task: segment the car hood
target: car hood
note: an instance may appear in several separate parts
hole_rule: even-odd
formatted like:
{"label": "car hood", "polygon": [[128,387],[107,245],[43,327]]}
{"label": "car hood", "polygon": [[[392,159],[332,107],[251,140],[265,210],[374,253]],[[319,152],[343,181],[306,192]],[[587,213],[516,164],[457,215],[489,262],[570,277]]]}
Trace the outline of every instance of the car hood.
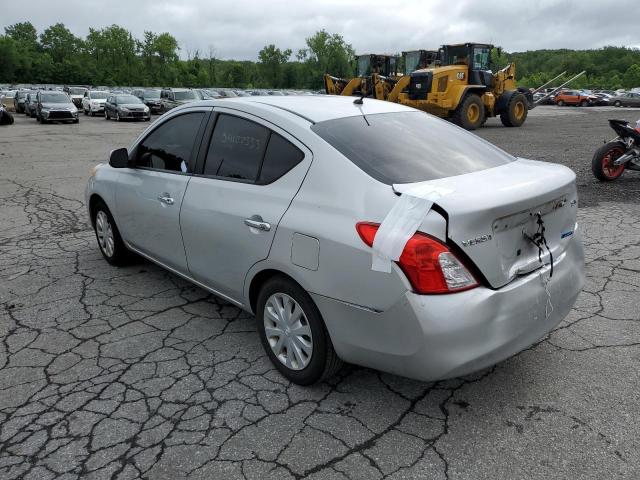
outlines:
{"label": "car hood", "polygon": [[76,107],[73,103],[69,102],[70,103],[44,103],[42,104],[42,108],[63,110],[67,109],[71,110],[76,109]]}
{"label": "car hood", "polygon": [[134,110],[144,110],[145,106],[144,104],[136,103],[134,104],[120,104],[119,103],[118,108],[126,108]]}

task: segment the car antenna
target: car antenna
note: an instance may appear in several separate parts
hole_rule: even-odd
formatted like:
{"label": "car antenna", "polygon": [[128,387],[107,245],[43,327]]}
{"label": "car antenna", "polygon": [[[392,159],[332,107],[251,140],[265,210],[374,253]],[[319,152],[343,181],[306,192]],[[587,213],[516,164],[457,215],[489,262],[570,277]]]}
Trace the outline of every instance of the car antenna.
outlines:
{"label": "car antenna", "polygon": [[361,105],[363,105],[363,99],[365,98],[366,94],[367,93],[362,93],[360,97],[355,99],[353,103],[359,107],[364,120],[369,127],[370,125],[363,111],[362,110]]}

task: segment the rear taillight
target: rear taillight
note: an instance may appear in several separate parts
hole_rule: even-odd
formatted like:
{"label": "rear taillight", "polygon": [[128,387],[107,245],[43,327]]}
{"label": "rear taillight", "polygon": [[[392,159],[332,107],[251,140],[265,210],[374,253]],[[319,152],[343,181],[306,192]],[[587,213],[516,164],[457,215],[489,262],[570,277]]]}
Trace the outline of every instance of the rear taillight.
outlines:
{"label": "rear taillight", "polygon": [[[477,287],[478,283],[473,276],[448,248],[445,244],[425,234],[417,232],[408,241],[397,263],[405,274],[417,294],[440,294],[457,292]],[[361,222],[356,225],[356,229],[362,239],[368,246],[372,246],[379,224]]]}

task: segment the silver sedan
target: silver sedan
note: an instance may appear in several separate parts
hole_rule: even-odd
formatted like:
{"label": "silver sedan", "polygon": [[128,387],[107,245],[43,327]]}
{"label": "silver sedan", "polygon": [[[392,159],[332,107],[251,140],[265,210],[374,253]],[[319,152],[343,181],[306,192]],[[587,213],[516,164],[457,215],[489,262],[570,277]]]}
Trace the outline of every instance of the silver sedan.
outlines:
{"label": "silver sedan", "polygon": [[196,102],[171,110],[147,129],[130,147],[113,150],[109,163],[95,167],[86,188],[87,206],[102,254],[110,264],[122,265],[135,253],[254,314],[265,351],[278,370],[292,382],[312,384],[335,373],[344,361],[423,380],[455,377],[481,369],[512,356],[544,336],[568,314],[584,282],[583,251],[576,219],[577,198],[574,172],[562,166],[516,158],[448,122],[398,104],[345,97],[299,96],[270,96]]}

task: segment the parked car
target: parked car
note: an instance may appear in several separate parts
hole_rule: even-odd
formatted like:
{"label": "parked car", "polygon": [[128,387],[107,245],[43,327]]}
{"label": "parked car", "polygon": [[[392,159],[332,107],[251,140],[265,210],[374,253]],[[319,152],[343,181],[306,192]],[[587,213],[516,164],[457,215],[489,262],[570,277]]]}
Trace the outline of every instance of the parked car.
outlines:
{"label": "parked car", "polygon": [[589,106],[594,105],[598,98],[593,95],[583,92],[576,90],[564,90],[556,95],[554,99],[556,105],[561,106],[569,105],[585,107]]}
{"label": "parked car", "polygon": [[627,92],[620,95],[614,96],[609,99],[609,104],[618,107],[625,107],[623,106],[632,107],[640,107],[640,93]]}
{"label": "parked car", "polygon": [[152,113],[156,114],[161,112],[161,103],[160,99],[161,89],[135,89],[133,94],[142,100],[144,104],[148,106],[151,112]]}
{"label": "parked car", "polygon": [[0,104],[4,107],[6,111],[15,111],[15,104],[14,99],[16,94],[16,90],[11,90],[3,92],[0,98]]}
{"label": "parked car", "polygon": [[79,122],[78,110],[67,93],[56,91],[44,91],[42,90],[37,93],[36,100],[36,118],[41,123],[46,123],[50,121],[70,121],[75,124]]}
{"label": "parked car", "polygon": [[[349,97],[265,96],[257,98],[210,100],[177,108],[149,127],[130,148],[113,150],[109,163],[95,167],[86,187],[86,203],[102,256],[111,264],[125,263],[131,250],[256,315],[258,333],[269,357],[278,370],[293,383],[309,384],[335,373],[341,360],[423,380],[461,376],[508,358],[544,336],[569,313],[584,283],[583,248],[576,222],[577,196],[575,172],[561,165],[516,158],[444,120],[398,104],[368,99],[358,106]],[[414,218],[421,211],[413,228],[405,228],[408,215]]]}
{"label": "parked car", "polygon": [[117,121],[126,120],[139,120],[150,121],[150,109],[136,96],[129,94],[118,94],[116,95],[110,94],[105,103],[104,113],[106,121],[113,118]]}
{"label": "parked car", "polygon": [[27,93],[25,101],[25,114],[28,116],[33,118],[36,117],[37,93],[37,91],[33,91],[28,93]]}
{"label": "parked car", "polygon": [[22,89],[17,91],[14,97],[14,108],[16,113],[25,113],[25,102],[27,94],[31,92],[31,90]]}
{"label": "parked car", "polygon": [[597,98],[597,99],[594,103],[594,105],[599,106],[608,106],[610,103],[610,99],[614,96],[612,95],[607,93],[601,92],[597,93],[593,93]]}
{"label": "parked car", "polygon": [[82,108],[82,103],[85,93],[88,89],[82,86],[65,86],[62,90],[69,95],[72,101],[77,108],[80,109]]}
{"label": "parked car", "polygon": [[107,91],[93,90],[87,90],[84,95],[82,101],[82,105],[83,111],[85,115],[95,116],[97,114],[104,113],[104,107],[107,98],[111,93]]}
{"label": "parked car", "polygon": [[200,100],[202,99],[200,94],[195,90],[180,88],[171,88],[167,89],[163,89],[161,93],[161,111],[164,113],[178,106],[188,103]]}

